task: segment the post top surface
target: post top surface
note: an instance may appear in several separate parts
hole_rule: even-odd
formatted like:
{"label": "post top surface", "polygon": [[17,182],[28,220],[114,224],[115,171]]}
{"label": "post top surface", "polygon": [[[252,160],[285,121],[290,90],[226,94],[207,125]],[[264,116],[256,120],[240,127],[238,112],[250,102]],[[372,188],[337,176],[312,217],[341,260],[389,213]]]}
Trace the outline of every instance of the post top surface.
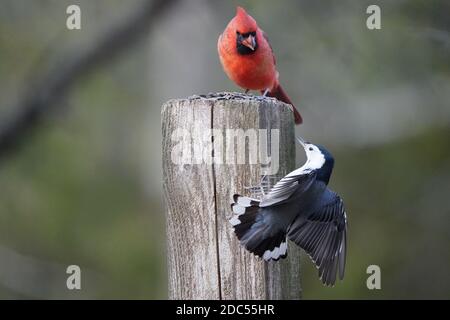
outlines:
{"label": "post top surface", "polygon": [[195,94],[186,98],[172,99],[166,102],[169,103],[184,101],[192,101],[199,100],[212,101],[237,100],[253,101],[263,103],[261,102],[281,104],[286,104],[280,101],[275,98],[262,96],[263,95],[254,95],[236,92],[212,92],[214,93],[202,94]]}

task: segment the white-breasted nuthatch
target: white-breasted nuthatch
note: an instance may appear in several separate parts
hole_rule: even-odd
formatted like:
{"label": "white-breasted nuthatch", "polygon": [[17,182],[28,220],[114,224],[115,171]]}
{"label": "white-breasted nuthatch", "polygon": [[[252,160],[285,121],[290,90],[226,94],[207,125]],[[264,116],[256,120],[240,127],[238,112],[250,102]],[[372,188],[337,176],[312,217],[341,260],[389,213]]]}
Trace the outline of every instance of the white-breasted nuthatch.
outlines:
{"label": "white-breasted nuthatch", "polygon": [[276,183],[272,189],[260,199],[256,199],[238,195],[234,195],[231,207],[234,214],[230,221],[240,242],[246,249],[267,261],[287,257],[287,237],[306,251],[319,270],[319,277],[325,285],[335,285],[337,273],[342,281],[344,275],[346,256],[346,244],[347,222],[346,214],[342,199],[327,187],[334,165],[333,156],[325,148],[297,139],[306,152],[307,160],[303,166],[291,172]]}

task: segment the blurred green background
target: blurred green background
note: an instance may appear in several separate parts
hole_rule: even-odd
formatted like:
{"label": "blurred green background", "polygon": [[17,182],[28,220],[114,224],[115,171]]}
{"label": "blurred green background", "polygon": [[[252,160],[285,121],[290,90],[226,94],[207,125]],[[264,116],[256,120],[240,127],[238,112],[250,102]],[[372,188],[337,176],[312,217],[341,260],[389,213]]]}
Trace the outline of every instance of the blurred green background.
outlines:
{"label": "blurred green background", "polygon": [[[323,287],[311,262],[304,256],[302,282],[304,298],[368,298],[450,298],[450,18],[450,2],[444,0],[376,1],[259,1],[177,1],[158,19],[140,41],[128,46],[123,54],[83,75],[52,111],[24,139],[22,144],[0,160],[0,298],[167,298],[161,158],[160,106],[167,99],[217,91],[240,91],[223,73],[216,52],[217,38],[234,14],[236,5],[243,5],[269,36],[276,55],[281,82],[304,116],[305,124],[297,128],[297,134],[328,147],[335,156],[336,164],[330,186],[341,194],[346,204],[349,222],[349,244],[346,279],[332,288]],[[90,45],[92,39],[142,5],[142,1],[96,0],[0,0],[0,131],[19,110],[15,109],[30,81]],[[65,267],[75,263],[82,268],[82,291],[68,291],[65,286]],[[66,30],[66,7],[71,4],[80,4],[82,12],[82,30]],[[382,9],[382,29],[373,31],[366,29],[366,7],[377,3]],[[372,264],[380,265],[382,274],[382,289],[370,291],[366,286],[366,267]],[[304,156],[298,153],[299,166]]]}

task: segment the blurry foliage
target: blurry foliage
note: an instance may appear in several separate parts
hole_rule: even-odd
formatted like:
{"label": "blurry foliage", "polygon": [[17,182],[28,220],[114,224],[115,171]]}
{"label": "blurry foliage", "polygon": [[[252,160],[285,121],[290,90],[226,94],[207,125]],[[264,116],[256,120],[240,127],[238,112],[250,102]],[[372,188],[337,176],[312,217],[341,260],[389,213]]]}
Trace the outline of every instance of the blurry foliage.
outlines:
{"label": "blurry foliage", "polygon": [[[450,87],[450,9],[448,1],[381,1],[383,30],[370,33],[365,27],[365,9],[372,1],[249,1],[183,1],[149,36],[149,41],[131,48],[125,56],[82,80],[60,106],[60,112],[48,118],[18,151],[0,164],[0,244],[24,255],[62,265],[77,264],[95,276],[95,283],[82,283],[83,291],[68,293],[61,284],[48,283],[53,289],[31,297],[44,298],[166,298],[164,218],[161,193],[160,106],[166,99],[211,91],[238,90],[221,71],[216,52],[217,37],[233,14],[236,3],[245,6],[267,32],[276,53],[282,82],[305,115],[305,125],[296,130],[312,141],[326,145],[336,157],[336,168],[330,185],[345,199],[349,221],[349,246],[346,278],[332,289],[323,287],[317,277],[317,272],[306,256],[303,260],[304,271],[302,278],[305,298],[447,298],[450,291],[450,253],[449,249],[450,199],[449,91]],[[65,8],[74,1],[40,0],[0,0],[0,126],[14,110],[9,109],[29,79],[48,67],[61,48],[80,49],[93,32],[120,17],[139,2],[111,0],[75,1],[82,6],[83,30],[72,32],[65,30]],[[369,291],[366,287],[366,267],[371,264],[380,265],[382,272],[382,291]],[[19,289],[5,285],[0,278],[0,298],[30,298]]]}

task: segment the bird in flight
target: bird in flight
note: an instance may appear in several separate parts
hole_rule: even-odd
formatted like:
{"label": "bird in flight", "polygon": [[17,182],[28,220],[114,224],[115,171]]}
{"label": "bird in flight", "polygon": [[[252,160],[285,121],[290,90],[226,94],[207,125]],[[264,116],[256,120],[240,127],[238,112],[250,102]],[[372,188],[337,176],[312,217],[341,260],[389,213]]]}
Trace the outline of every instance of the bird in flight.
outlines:
{"label": "bird in flight", "polygon": [[319,270],[319,277],[325,285],[335,285],[337,274],[342,281],[344,274],[346,258],[347,219],[343,201],[340,196],[327,187],[331,176],[334,164],[334,159],[330,152],[323,147],[297,139],[306,152],[307,160],[303,166],[289,173],[275,184],[273,188],[260,199],[251,198],[235,194],[231,206],[233,215],[230,221],[240,242],[246,249],[267,261],[278,260],[287,256],[287,239],[289,239],[306,251]]}
{"label": "bird in flight", "polygon": [[241,7],[237,7],[237,12],[235,17],[231,20],[218,40],[218,51],[221,63],[225,72],[231,80],[248,92],[250,90],[259,90],[264,96],[274,97],[290,105],[294,115],[294,120],[296,124],[301,124],[303,120],[301,116],[279,83],[279,74],[276,68],[276,62],[274,54],[267,37],[263,30],[259,28],[255,20]]}

